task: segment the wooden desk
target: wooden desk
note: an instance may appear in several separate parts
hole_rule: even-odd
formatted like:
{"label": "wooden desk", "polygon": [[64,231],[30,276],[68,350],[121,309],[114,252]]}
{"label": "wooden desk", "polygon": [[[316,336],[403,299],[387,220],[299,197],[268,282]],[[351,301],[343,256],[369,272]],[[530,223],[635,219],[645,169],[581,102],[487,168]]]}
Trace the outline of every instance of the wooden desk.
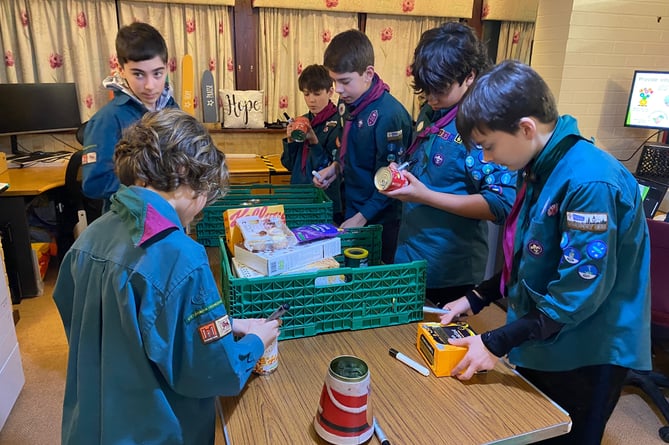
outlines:
{"label": "wooden desk", "polygon": [[34,196],[61,186],[65,186],[65,173],[67,162],[61,162],[52,167],[32,167],[16,169],[9,169],[0,175],[0,182],[6,182],[10,184],[9,189],[0,196],[0,197],[17,196]]}
{"label": "wooden desk", "polygon": [[65,185],[65,173],[67,162],[59,162],[53,166],[45,167],[31,167],[16,169],[9,169],[0,175],[0,182],[6,182],[10,184],[9,188],[0,195],[0,231],[3,235],[3,248],[5,255],[9,285],[14,303],[19,303],[22,298],[35,296],[39,295],[39,289],[35,267],[33,261],[29,224],[26,213],[26,204],[31,198],[42,193],[54,191]]}
{"label": "wooden desk", "polygon": [[[279,369],[268,376],[252,376],[241,396],[220,398],[226,442],[230,445],[261,444],[327,444],[316,433],[312,425],[329,363],[337,355],[356,355],[369,365],[372,389],[371,403],[373,412],[392,444],[423,445],[428,443],[475,444],[525,444],[567,433],[571,424],[569,416],[516,373],[500,362],[493,371],[478,375],[466,383],[447,377],[423,376],[390,356],[387,349],[393,347],[419,362],[424,362],[416,348],[416,323],[384,328],[332,333],[306,338],[281,341],[279,345]],[[494,305],[471,319],[470,323],[479,333],[503,323],[504,313]],[[375,435],[367,444],[380,444]]]}
{"label": "wooden desk", "polygon": [[259,183],[266,184],[270,182],[268,166],[260,156],[256,156],[236,155],[232,154],[226,156],[226,161],[230,175],[230,184],[239,185],[246,185]]}
{"label": "wooden desk", "polygon": [[[33,263],[30,239],[30,229],[25,210],[28,200],[39,194],[59,190],[64,190],[67,162],[60,162],[56,165],[45,167],[29,167],[18,169],[9,169],[0,175],[0,182],[8,182],[11,186],[0,195],[0,231],[6,236],[3,243],[7,264],[7,271],[14,302],[18,303],[21,298],[39,295],[39,290]],[[269,183],[269,168],[259,156],[241,157],[232,155],[228,159],[231,183],[240,184]]]}
{"label": "wooden desk", "polygon": [[281,154],[270,154],[263,157],[270,167],[270,183],[275,184],[290,184],[291,176],[291,172],[282,165],[281,160]]}

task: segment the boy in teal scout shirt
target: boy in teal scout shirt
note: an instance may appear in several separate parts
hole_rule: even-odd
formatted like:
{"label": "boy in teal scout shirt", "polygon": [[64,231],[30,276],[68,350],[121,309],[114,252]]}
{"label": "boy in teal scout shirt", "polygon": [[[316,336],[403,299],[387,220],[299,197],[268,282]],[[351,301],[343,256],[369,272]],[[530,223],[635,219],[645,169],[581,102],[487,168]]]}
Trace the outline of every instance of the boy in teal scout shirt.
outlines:
{"label": "boy in teal scout shirt", "polygon": [[465,381],[479,370],[491,369],[504,354],[520,373],[568,412],[573,422],[571,433],[544,442],[552,444],[599,445],[606,425],[617,402],[628,369],[650,370],[650,252],[648,231],[638,184],[630,172],[612,156],[580,136],[575,118],[567,115],[559,116],[554,98],[543,79],[530,67],[516,61],[505,61],[479,78],[461,105],[457,118],[458,131],[469,146],[481,145],[486,159],[523,172],[519,179],[518,196],[506,223],[504,238],[505,265],[503,271],[491,280],[482,283],[464,297],[446,305],[450,313],[441,317],[442,323],[450,322],[457,315],[470,311],[477,313],[492,301],[503,296],[508,296],[507,325],[473,337],[451,340],[452,344],[468,347],[468,352],[452,373]]}

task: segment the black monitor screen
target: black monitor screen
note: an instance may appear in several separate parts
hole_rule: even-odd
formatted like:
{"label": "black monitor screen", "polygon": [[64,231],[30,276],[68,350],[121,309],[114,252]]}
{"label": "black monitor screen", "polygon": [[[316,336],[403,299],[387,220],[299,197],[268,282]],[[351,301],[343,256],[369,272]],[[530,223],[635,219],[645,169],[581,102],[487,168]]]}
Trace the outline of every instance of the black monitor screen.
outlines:
{"label": "black monitor screen", "polygon": [[74,83],[38,83],[34,84],[0,84],[0,135],[11,135],[37,133],[52,132],[77,129],[81,123],[76,87]]}
{"label": "black monitor screen", "polygon": [[663,130],[669,130],[669,72],[651,71],[644,71],[636,70],[634,74],[630,91],[624,126]]}

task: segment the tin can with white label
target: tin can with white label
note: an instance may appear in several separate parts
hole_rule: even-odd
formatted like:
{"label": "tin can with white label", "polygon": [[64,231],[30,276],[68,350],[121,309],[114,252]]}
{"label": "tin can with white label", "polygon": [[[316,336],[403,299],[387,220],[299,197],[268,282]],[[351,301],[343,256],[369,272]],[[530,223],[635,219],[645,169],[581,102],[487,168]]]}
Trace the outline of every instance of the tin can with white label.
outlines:
{"label": "tin can with white label", "polygon": [[263,354],[256,364],[254,368],[254,373],[260,375],[266,375],[270,374],[275,371],[278,367],[279,362],[278,359],[278,341],[276,338],[265,350]]}

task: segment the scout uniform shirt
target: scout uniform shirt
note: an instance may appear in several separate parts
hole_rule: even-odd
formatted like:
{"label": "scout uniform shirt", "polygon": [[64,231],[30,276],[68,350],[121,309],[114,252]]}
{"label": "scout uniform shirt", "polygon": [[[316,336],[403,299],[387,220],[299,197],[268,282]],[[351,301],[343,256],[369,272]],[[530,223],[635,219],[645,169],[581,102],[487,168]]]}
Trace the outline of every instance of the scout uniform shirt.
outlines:
{"label": "scout uniform shirt", "polygon": [[213,444],[215,429],[215,396],[239,394],[265,347],[257,335],[248,334],[236,342],[231,332],[233,320],[227,315],[211,271],[205,250],[185,233],[174,208],[158,194],[144,188],[122,186],[112,198],[111,210],[91,224],[76,241],[63,260],[53,295],[64,324],[69,346],[69,356],[64,403],[62,433],[63,444]]}

